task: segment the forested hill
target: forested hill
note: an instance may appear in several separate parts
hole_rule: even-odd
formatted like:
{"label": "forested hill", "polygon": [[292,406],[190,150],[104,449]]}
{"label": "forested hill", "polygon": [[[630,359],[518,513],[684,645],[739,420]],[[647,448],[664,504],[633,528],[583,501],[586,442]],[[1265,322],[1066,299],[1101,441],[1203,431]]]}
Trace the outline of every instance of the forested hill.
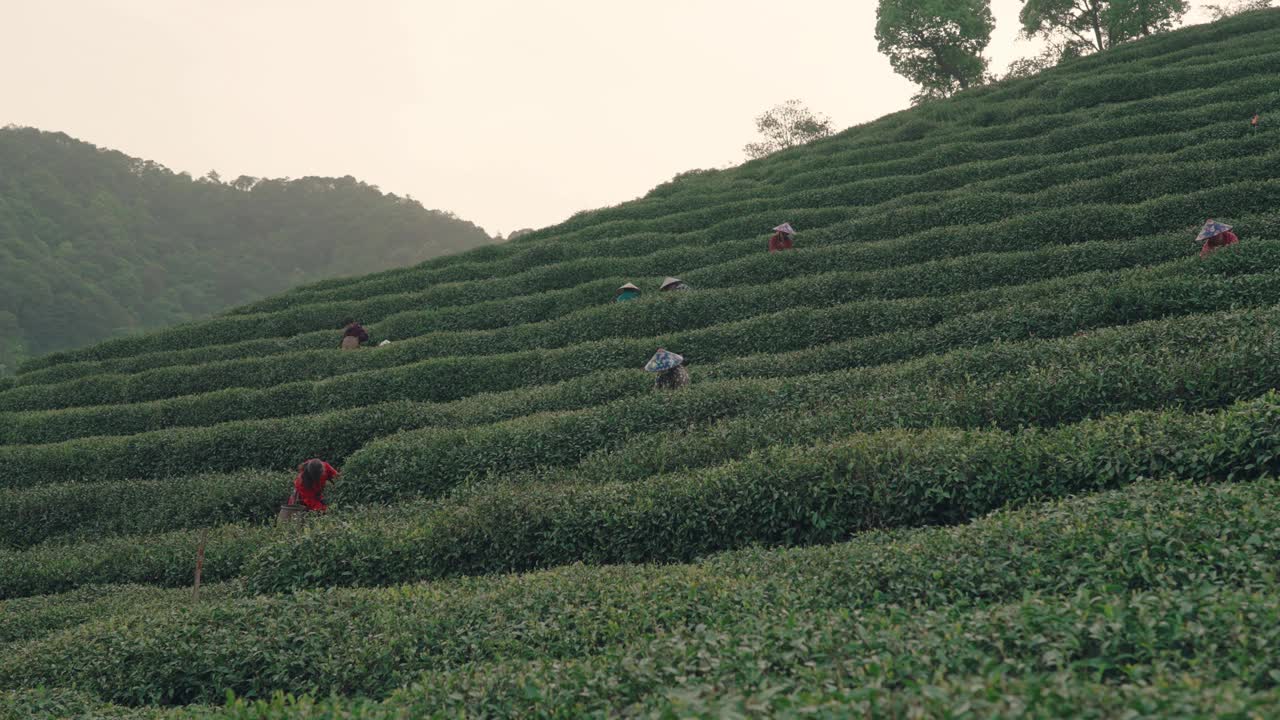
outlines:
{"label": "forested hill", "polygon": [[157,328],[196,318],[318,278],[358,274],[410,264],[492,242],[481,228],[445,212],[427,209],[415,200],[384,193],[351,177],[277,180],[242,177],[228,182],[213,176],[197,179],[150,162],[73,139],[64,134],[10,126],[0,130],[0,374],[10,372],[20,359],[145,329]]}

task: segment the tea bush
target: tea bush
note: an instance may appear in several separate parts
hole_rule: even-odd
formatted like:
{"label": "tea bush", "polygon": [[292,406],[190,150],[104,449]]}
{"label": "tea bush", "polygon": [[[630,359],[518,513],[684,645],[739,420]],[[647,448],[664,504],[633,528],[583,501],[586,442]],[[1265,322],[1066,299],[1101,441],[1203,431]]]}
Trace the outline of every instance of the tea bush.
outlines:
{"label": "tea bush", "polygon": [[[166,342],[169,349],[188,347],[193,341],[197,346],[281,334],[291,334],[287,328],[308,329],[320,324],[334,326],[347,314],[376,314],[385,312],[385,307],[395,307],[395,296],[376,296],[369,302],[380,303],[370,306],[335,303],[312,306],[300,306],[296,309],[254,316],[229,316],[216,321],[214,325],[196,324],[151,335],[145,341],[140,338],[127,338],[108,342],[93,348],[97,358],[118,356],[120,352],[129,353],[141,342]],[[810,210],[802,206],[770,208],[757,214],[739,217],[739,209],[729,212],[730,217],[715,224],[713,228],[702,232],[713,232],[720,241],[760,234],[759,228],[768,227],[771,217],[786,215],[809,227],[820,227],[845,218],[849,213],[834,207],[825,208],[820,211]],[[903,222],[912,218],[899,218],[895,212],[894,219],[900,227],[927,228],[933,223],[948,222],[944,214],[931,221],[926,216],[912,223]],[[1172,183],[1183,190],[1203,186],[1205,179],[1197,178],[1194,169],[1186,168],[1187,180]],[[1025,141],[1034,144],[1038,154],[1055,147],[1052,137],[1041,137]],[[1236,137],[1258,148],[1258,139],[1243,128],[1236,132],[1228,132],[1227,136]],[[882,232],[887,223],[885,219],[864,218],[861,222]],[[1083,136],[1094,138],[1109,135],[1105,129],[1091,128],[1082,132]],[[1072,149],[1078,146],[1080,138],[1073,136],[1062,140],[1062,149]],[[998,218],[1002,213],[986,204],[964,203],[971,211],[978,208],[990,209]],[[88,356],[76,356],[73,351],[49,358],[55,360],[83,359]],[[932,168],[905,167],[896,169],[901,172],[919,172]],[[493,277],[493,267],[487,267],[483,274],[474,279]],[[1057,207],[1061,201],[1046,195],[1045,202]],[[1197,140],[1219,139],[1224,135],[1204,136],[1203,132]],[[574,257],[582,257],[582,247],[565,245],[566,249],[577,247]],[[597,242],[591,245],[591,250],[603,250],[605,245]],[[696,244],[691,238],[682,238],[683,243]],[[1209,113],[1204,108],[1186,112]],[[292,318],[288,313],[306,313]],[[629,248],[643,245],[631,242]],[[972,159],[958,156],[951,160]],[[101,355],[109,350],[114,355]],[[1149,132],[1150,126],[1139,129]],[[992,147],[986,144],[971,147]],[[1176,117],[1169,122],[1178,124]],[[225,330],[216,324],[223,323]],[[1029,144],[1025,150],[1034,149]],[[1142,197],[1151,197],[1149,192]],[[569,259],[563,255],[560,260]]]}
{"label": "tea bush", "polygon": [[[1278,372],[1267,367],[1280,342],[1270,324],[1280,313],[1274,309],[1257,313],[1217,314],[1104,331],[1087,338],[1026,344],[951,355],[892,368],[877,374],[856,370],[772,380],[743,380],[695,385],[680,393],[617,401],[586,410],[526,417],[486,426],[458,430],[434,428],[412,431],[371,443],[350,458],[343,498],[362,501],[385,500],[408,494],[436,495],[474,474],[502,473],[575,463],[594,452],[620,447],[632,438],[738,416],[746,417],[758,441],[778,442],[787,430],[760,423],[758,418],[781,411],[802,411],[815,418],[806,431],[823,428],[868,429],[897,426],[1049,424],[1088,417],[1099,412],[1164,406],[1209,407],[1260,394],[1280,384]],[[1216,343],[1230,343],[1234,352],[1223,354]]]}
{"label": "tea bush", "polygon": [[[1070,330],[1126,322],[1178,311],[1275,302],[1264,277],[1228,281],[1202,275],[1201,265],[1183,261],[1130,271],[1088,272],[1036,283],[907,300],[861,301],[808,311],[801,302],[794,308],[701,330],[676,332],[630,341],[641,357],[651,348],[664,345],[679,346],[701,363],[754,354],[764,347],[779,352],[895,330],[900,333],[986,311],[1003,316],[1017,315],[1018,307],[1052,293],[1052,305],[1076,318]],[[167,427],[200,425],[311,412],[333,407],[350,407],[421,395],[401,384],[380,387],[360,380],[378,375],[363,375],[330,382],[286,384],[263,390],[235,389],[151,402],[0,415],[0,440],[14,444],[54,442],[94,434],[129,434]],[[582,331],[566,326],[558,336],[550,334],[555,326],[544,324],[539,330],[523,326],[517,331],[473,336],[472,353],[450,348],[443,338],[427,349],[460,355],[483,355],[534,346],[551,347],[570,342]],[[669,320],[708,313],[704,299],[679,296],[631,314],[632,333],[699,324]],[[1055,335],[1052,317],[1046,324],[1043,317],[1018,321],[1025,331],[991,332],[947,328],[962,344],[984,339]],[[1271,261],[1271,243],[1261,243],[1215,256],[1213,269],[1229,254],[1234,260],[1233,275]],[[849,284],[833,278],[822,292],[809,283],[809,300],[823,303],[848,291]],[[880,362],[909,357],[911,344],[898,341],[885,345]],[[948,333],[934,327],[926,344],[915,342],[920,352],[938,352],[949,344],[937,340]],[[1081,292],[1083,286],[1109,284],[1109,290]],[[886,338],[867,337],[867,346],[881,346]],[[351,382],[362,387],[354,393],[341,390]],[[766,308],[787,307],[787,302],[770,302]],[[393,377],[414,367],[382,373]]]}
{"label": "tea bush", "polygon": [[[1091,719],[1126,717],[1197,718],[1214,716],[1241,717],[1273,717],[1280,711],[1280,689],[1251,690],[1232,680],[1209,684],[1201,675],[1169,674],[1157,669],[1145,674],[1142,683],[1120,685],[1086,679],[1069,672],[951,677],[890,689],[873,684],[850,688],[839,683],[824,662],[822,669],[775,680],[766,686],[726,692],[724,684],[745,677],[719,671],[712,677],[689,673],[680,665],[639,679],[637,669],[656,665],[628,655],[625,669],[599,664],[573,663],[566,667],[535,663],[477,668],[466,679],[448,678],[443,681],[454,693],[443,696],[436,678],[425,678],[383,702],[361,699],[299,697],[281,692],[265,699],[236,698],[224,707],[186,709],[163,714],[167,718],[218,718],[234,720],[276,720],[284,718],[358,718],[373,720],[466,713],[482,706],[489,717],[575,718],[596,713],[607,715],[621,711],[658,717],[709,718],[763,716],[784,718],[798,711],[825,717],[949,717],[960,707],[978,717],[1019,717]],[[614,689],[625,679],[628,690],[624,696]]]}
{"label": "tea bush", "polygon": [[828,446],[771,449],[738,462],[687,475],[666,475],[638,483],[519,485],[475,493],[451,507],[398,524],[337,527],[272,546],[255,556],[247,572],[249,587],[257,593],[342,584],[389,584],[458,574],[521,571],[576,562],[605,563],[687,561],[706,553],[750,545],[805,545],[835,542],[867,529],[962,522],[1009,503],[1119,487],[1145,477],[1167,474],[1199,478],[1255,477],[1279,468],[1280,444],[1271,429],[1280,415],[1275,395],[1215,414],[1190,416],[1179,412],[1122,415],[1051,430],[999,431],[891,431],[851,437]]}
{"label": "tea bush", "polygon": [[[189,603],[192,599],[190,588],[171,589],[140,585],[90,585],[62,594],[20,598],[0,601],[0,645],[33,640],[112,614],[135,613],[153,608],[164,609]],[[206,601],[218,600],[235,597],[240,591],[237,583],[210,583],[201,585],[200,596]]]}
{"label": "tea bush", "polygon": [[[1207,634],[1180,621],[1167,624],[1169,640],[1206,642],[1261,662],[1268,636],[1257,634],[1276,593],[1250,599],[1250,610],[1229,620],[1214,609],[1235,591],[1195,589],[1212,565],[1215,581],[1247,588],[1275,588],[1269,565],[1276,552],[1276,505],[1264,500],[1277,489],[1274,480],[1256,484],[1201,488],[1181,483],[1149,483],[1127,493],[1113,493],[992,516],[965,527],[866,535],[843,545],[788,551],[750,550],[693,565],[589,567],[580,565],[524,576],[494,576],[380,590],[329,590],[152,609],[86,625],[16,646],[0,660],[0,686],[19,686],[39,678],[96,692],[123,703],[220,701],[224,688],[260,696],[274,688],[342,688],[343,694],[383,695],[424,671],[446,671],[468,662],[586,661],[621,651],[656,651],[665,636],[704,632],[747,637],[750,630],[795,628],[799,618],[844,613],[847,621],[830,627],[865,627],[879,638],[945,643],[959,640],[933,624],[964,623],[976,643],[995,637],[1014,647],[1036,627],[1067,642],[1107,613],[1141,612],[1149,593],[1192,603]],[[1036,612],[1059,604],[1086,610],[1083,615]],[[1257,639],[1247,646],[1213,641],[1220,634]],[[1146,627],[1136,619],[1111,626],[1110,643],[1122,627]],[[989,658],[977,645],[973,654],[941,653],[956,658]],[[1242,611],[1247,593],[1226,604]],[[1000,627],[977,630],[985,616]],[[1132,603],[1110,593],[1136,593]],[[1240,670],[1215,664],[1224,674]],[[1097,657],[1110,653],[1092,644]],[[1159,644],[1148,634],[1147,649]]]}
{"label": "tea bush", "polygon": [[289,530],[258,526],[230,524],[204,530],[184,530],[144,536],[100,537],[81,544],[48,543],[24,550],[0,550],[0,600],[58,593],[94,584],[141,583],[157,585],[190,587],[194,574],[196,551],[202,537],[207,540],[203,576],[205,582],[221,582],[238,577],[245,562],[276,534]]}
{"label": "tea bush", "polygon": [[[395,487],[408,487],[404,475],[431,488],[446,487],[475,472],[515,470],[574,459],[667,424],[704,423],[735,415],[755,415],[846,395],[857,388],[877,387],[882,393],[919,393],[911,386],[927,381],[919,373],[920,364],[885,368],[878,385],[868,385],[869,373],[844,369],[857,362],[846,345],[799,351],[803,357],[780,360],[768,354],[742,358],[736,370],[711,370],[731,378],[734,374],[777,376],[834,357],[836,362],[809,379],[728,380],[695,386],[675,397],[641,396],[649,381],[640,372],[604,374],[600,382],[568,383],[539,395],[524,393],[445,406],[398,401],[311,416],[229,422],[210,426],[156,431],[129,436],[84,438],[46,445],[0,446],[0,464],[10,470],[0,488],[108,476],[142,478],[258,467],[292,467],[302,460],[297,448],[308,448],[307,455],[342,461],[371,441],[411,428],[435,428],[371,444],[358,464],[380,456],[372,477],[396,477]],[[943,368],[962,368],[966,378],[991,377],[1019,369],[1006,359],[1018,354],[1033,362],[1067,361],[1082,348],[1088,359],[1103,351],[1113,358],[1138,358],[1192,333],[1199,344],[1207,337],[1230,338],[1242,348],[1238,358],[1206,359],[1203,368],[1167,368],[1153,359],[1153,371],[1138,374],[1152,383],[1183,373],[1195,378],[1200,371],[1271,357],[1270,329],[1248,326],[1275,313],[1268,313],[1197,316],[1111,332],[1063,345],[1045,342],[1020,348],[954,354],[929,362],[936,380]],[[1090,323],[1048,307],[1035,324],[1018,315],[1004,321],[982,317],[933,330],[922,347],[935,349],[938,337],[955,347],[975,336],[990,343],[993,329],[1021,339],[1043,326],[1046,336],[1074,331]],[[908,332],[871,338],[862,350],[867,364],[906,359],[922,351],[921,339]],[[1137,309],[1119,294],[1100,303],[1113,319],[1156,309],[1160,314],[1206,309],[1178,296]],[[1222,379],[1223,387],[1256,395],[1272,385],[1271,370],[1259,366]],[[1274,292],[1275,284],[1266,278],[1252,284],[1260,293]],[[1215,294],[1232,305],[1241,298],[1221,288]],[[357,396],[363,388],[349,380],[344,387]],[[648,351],[632,347],[638,366]],[[518,418],[539,411],[572,411]],[[482,423],[516,417],[496,427]],[[1213,353],[1197,343],[1190,352]],[[385,373],[375,383],[388,387]],[[417,471],[430,466],[430,479]],[[512,362],[513,375],[525,366]]]}
{"label": "tea bush", "polygon": [[61,541],[118,535],[151,533],[194,527],[205,527],[235,522],[272,520],[292,490],[293,472],[242,472],[221,475],[181,475],[168,479],[145,481],[113,480],[109,493],[81,482],[46,484],[18,490],[0,488],[0,505],[6,509],[0,519],[0,547],[28,547],[56,537]]}
{"label": "tea bush", "polygon": [[[696,326],[713,324],[717,309],[735,305],[777,311],[795,297],[799,302],[829,304],[862,299],[914,297],[931,294],[948,294],[1099,269],[1115,269],[1170,260],[1187,254],[1186,247],[1159,236],[1120,245],[1096,242],[1017,253],[979,254],[842,277],[838,273],[796,278],[774,298],[745,290],[718,295],[691,292],[666,304],[662,298],[619,306],[615,312],[598,311],[576,319],[581,332],[613,337],[628,327],[627,319],[649,317],[652,327],[675,329],[681,320]],[[22,386],[0,393],[0,406],[10,410],[32,410],[154,400],[234,387],[263,387],[409,363],[432,356],[435,347],[430,337],[365,352],[314,351],[262,358],[163,368],[130,375],[100,375],[58,384]],[[476,373],[477,363],[500,367],[513,363],[552,374],[558,379],[600,367],[609,355],[596,355],[603,342],[594,347],[565,349],[581,359],[573,366],[542,367],[534,353],[504,358],[493,356],[478,360],[444,357],[414,371],[441,380],[432,400],[456,399],[471,393],[503,389],[493,371]],[[488,376],[489,383],[457,384],[440,375],[464,361],[472,375]],[[794,276],[807,275],[803,263],[791,263]],[[685,315],[672,317],[672,310],[686,309]],[[596,364],[587,368],[580,360],[589,360]]]}

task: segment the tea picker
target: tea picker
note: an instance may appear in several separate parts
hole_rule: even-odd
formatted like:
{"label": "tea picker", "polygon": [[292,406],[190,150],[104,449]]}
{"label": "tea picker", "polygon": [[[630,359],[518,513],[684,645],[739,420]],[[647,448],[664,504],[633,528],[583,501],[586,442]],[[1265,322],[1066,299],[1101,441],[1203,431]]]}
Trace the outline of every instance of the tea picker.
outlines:
{"label": "tea picker", "polygon": [[1197,237],[1197,241],[1203,242],[1200,257],[1205,258],[1218,249],[1237,243],[1239,239],[1232,231],[1232,226],[1209,219],[1205,224]]}
{"label": "tea picker", "polygon": [[369,341],[369,336],[366,330],[358,323],[352,319],[348,319],[343,321],[344,329],[344,333],[341,342],[341,349],[345,350],[358,349],[360,345]]}
{"label": "tea picker", "polygon": [[644,367],[645,372],[657,373],[654,390],[673,390],[685,387],[689,384],[690,378],[689,374],[685,367],[684,357],[660,347]]}
{"label": "tea picker", "polygon": [[796,232],[789,222],[786,222],[773,228],[775,234],[770,237],[767,250],[771,253],[792,249]]}
{"label": "tea picker", "polygon": [[287,503],[281,506],[277,519],[280,524],[295,519],[300,519],[310,512],[325,512],[329,508],[323,501],[322,496],[326,484],[336,479],[341,473],[325,461],[318,459],[310,459],[298,466],[298,474],[293,482],[293,489]]}
{"label": "tea picker", "polygon": [[641,291],[639,287],[631,283],[626,283],[618,288],[615,294],[615,302],[624,302],[634,300],[640,297]]}

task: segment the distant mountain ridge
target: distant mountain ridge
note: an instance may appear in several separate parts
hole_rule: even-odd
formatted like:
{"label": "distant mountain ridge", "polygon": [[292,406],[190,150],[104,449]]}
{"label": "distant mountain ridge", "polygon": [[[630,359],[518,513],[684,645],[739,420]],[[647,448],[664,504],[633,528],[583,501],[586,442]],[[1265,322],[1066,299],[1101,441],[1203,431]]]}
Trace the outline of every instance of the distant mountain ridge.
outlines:
{"label": "distant mountain ridge", "polygon": [[55,132],[12,126],[0,130],[0,374],[11,372],[21,359],[131,333],[195,319],[323,277],[361,274],[414,263],[494,242],[481,228],[446,212],[424,208],[417,200],[386,193],[354,178],[261,179],[243,176],[226,183],[213,172],[201,179]]}

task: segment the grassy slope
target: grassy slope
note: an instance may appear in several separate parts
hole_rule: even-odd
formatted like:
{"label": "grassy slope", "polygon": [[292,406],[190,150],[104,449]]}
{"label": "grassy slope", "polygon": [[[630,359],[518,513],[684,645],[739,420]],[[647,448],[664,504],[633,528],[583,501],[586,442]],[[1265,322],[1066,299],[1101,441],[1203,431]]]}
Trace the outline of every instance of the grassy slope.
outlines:
{"label": "grassy slope", "polygon": [[[338,695],[323,701],[239,702],[224,711],[239,717],[387,717],[434,714],[801,714],[850,706],[870,714],[937,713],[967,706],[975,715],[1257,712],[1274,712],[1274,644],[1259,628],[1276,627],[1274,483],[1280,352],[1280,133],[1248,131],[1251,111],[1278,107],[1280,11],[1149,40],[852,129],[835,138],[726,171],[689,174],[635,202],[584,214],[515,242],[377,275],[303,287],[205,322],[39,359],[0,389],[0,689],[0,712],[165,716],[154,704],[221,703],[225,689],[260,698],[280,689]],[[296,462],[314,454],[344,462],[333,513],[299,534],[265,526]],[[652,396],[638,367],[660,343],[691,357],[694,386],[676,396]],[[337,354],[326,326],[354,311],[395,342],[386,349]],[[1233,221],[1246,242],[1200,262],[1191,228],[1208,215]],[[614,307],[609,290],[627,278],[650,289],[663,274],[681,275],[696,291]],[[197,607],[184,600],[193,547],[207,531],[207,595]],[[798,251],[765,255],[763,230],[785,218],[802,228]],[[983,518],[1001,506],[1102,490],[1106,493]]]}

